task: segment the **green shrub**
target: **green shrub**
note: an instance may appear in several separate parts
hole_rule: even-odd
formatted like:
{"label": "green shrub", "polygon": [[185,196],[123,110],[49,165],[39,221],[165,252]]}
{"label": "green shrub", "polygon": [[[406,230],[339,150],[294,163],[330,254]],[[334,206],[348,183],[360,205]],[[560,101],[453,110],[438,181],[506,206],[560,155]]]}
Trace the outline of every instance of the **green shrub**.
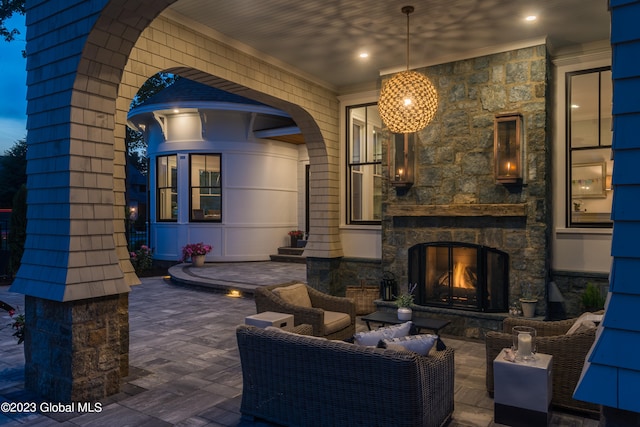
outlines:
{"label": "green shrub", "polygon": [[603,309],[605,303],[605,299],[602,295],[599,287],[594,284],[589,282],[586,287],[582,295],[582,302],[585,310],[590,311],[595,311]]}
{"label": "green shrub", "polygon": [[135,251],[130,253],[130,260],[135,270],[136,274],[140,274],[147,270],[151,269],[153,261],[151,249],[147,245],[142,245],[139,249]]}

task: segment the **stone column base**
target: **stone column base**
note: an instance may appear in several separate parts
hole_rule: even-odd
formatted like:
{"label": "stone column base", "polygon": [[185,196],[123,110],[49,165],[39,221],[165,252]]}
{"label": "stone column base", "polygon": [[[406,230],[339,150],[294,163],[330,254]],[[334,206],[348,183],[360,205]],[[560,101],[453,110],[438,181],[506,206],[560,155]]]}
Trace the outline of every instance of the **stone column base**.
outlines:
{"label": "stone column base", "polygon": [[341,258],[327,258],[307,257],[307,281],[310,286],[324,293],[336,296],[345,296],[346,286],[339,281],[339,273]]}
{"label": "stone column base", "polygon": [[94,401],[119,392],[121,377],[128,372],[128,293],[90,299],[67,302],[58,302],[30,296],[25,296],[25,387],[29,390],[53,402]]}

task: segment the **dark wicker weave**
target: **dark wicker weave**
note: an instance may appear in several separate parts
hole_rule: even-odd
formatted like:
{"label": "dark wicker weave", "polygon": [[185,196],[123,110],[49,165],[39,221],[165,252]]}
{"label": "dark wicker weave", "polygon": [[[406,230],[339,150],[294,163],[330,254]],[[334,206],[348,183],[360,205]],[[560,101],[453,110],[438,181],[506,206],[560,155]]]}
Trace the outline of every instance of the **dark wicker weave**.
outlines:
{"label": "dark wicker weave", "polygon": [[[352,337],[355,332],[355,326],[356,312],[354,300],[348,298],[332,296],[321,292],[307,285],[306,285],[313,308],[309,308],[295,305],[288,303],[271,291],[275,288],[290,285],[297,282],[292,282],[281,284],[259,287],[254,292],[254,297],[257,313],[268,311],[291,314],[294,316],[294,326],[305,323],[313,326],[313,335],[333,339],[343,340]],[[324,323],[324,310],[347,313],[350,316],[351,322],[349,326],[341,330],[329,334],[325,332]]]}
{"label": "dark wicker weave", "polygon": [[493,361],[502,349],[511,347],[513,343],[511,329],[517,325],[534,327],[536,331],[537,352],[545,354],[553,355],[552,375],[553,379],[552,406],[595,415],[599,414],[599,406],[594,404],[573,399],[573,393],[581,374],[586,356],[595,340],[595,329],[575,333],[571,335],[565,335],[576,319],[571,319],[559,321],[541,321],[519,318],[506,318],[503,323],[503,332],[487,332],[485,341],[486,345],[486,386],[489,393],[494,394]]}
{"label": "dark wicker weave", "polygon": [[343,342],[271,331],[241,324],[236,330],[243,375],[243,394],[240,411],[244,415],[287,426],[329,426],[396,427],[441,426],[448,422],[454,410],[454,350],[434,351],[426,358],[413,353],[359,346]]}

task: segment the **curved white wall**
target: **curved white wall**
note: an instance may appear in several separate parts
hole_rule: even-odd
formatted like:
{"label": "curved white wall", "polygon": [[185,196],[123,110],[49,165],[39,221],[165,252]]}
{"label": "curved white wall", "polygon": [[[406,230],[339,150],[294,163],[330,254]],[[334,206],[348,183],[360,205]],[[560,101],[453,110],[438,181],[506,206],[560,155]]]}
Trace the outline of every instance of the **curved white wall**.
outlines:
{"label": "curved white wall", "polygon": [[[288,230],[300,228],[300,183],[305,181],[299,175],[304,169],[303,162],[308,161],[306,147],[272,140],[255,139],[249,131],[250,113],[208,110],[200,110],[201,120],[191,113],[187,122],[192,126],[202,123],[203,130],[185,130],[185,119],[178,114],[165,116],[164,135],[181,137],[181,140],[166,140],[157,134],[163,131],[157,123],[147,123],[145,136],[149,142],[150,173],[150,242],[156,260],[177,261],[181,255],[181,248],[188,243],[204,242],[213,246],[213,250],[207,257],[207,261],[252,261],[269,260],[269,255],[277,253],[277,247],[288,245]],[[221,154],[222,214],[221,222],[189,222],[189,154]],[[176,222],[157,222],[156,209],[156,175],[155,158],[160,155],[177,154],[178,172],[178,218]],[[190,135],[192,139],[183,139],[185,135]],[[183,128],[173,130],[173,126]]]}

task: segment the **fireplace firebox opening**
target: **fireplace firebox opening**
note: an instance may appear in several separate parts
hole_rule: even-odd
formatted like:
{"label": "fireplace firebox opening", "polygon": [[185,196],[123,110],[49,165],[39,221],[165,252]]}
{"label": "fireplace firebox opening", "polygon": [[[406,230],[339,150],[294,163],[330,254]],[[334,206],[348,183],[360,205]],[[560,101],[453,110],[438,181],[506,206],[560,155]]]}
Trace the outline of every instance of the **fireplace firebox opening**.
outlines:
{"label": "fireplace firebox opening", "polygon": [[507,253],[494,248],[461,242],[431,242],[418,244],[409,248],[409,280],[411,284],[417,283],[416,305],[453,308],[484,312],[508,312],[509,271],[509,257]]}

